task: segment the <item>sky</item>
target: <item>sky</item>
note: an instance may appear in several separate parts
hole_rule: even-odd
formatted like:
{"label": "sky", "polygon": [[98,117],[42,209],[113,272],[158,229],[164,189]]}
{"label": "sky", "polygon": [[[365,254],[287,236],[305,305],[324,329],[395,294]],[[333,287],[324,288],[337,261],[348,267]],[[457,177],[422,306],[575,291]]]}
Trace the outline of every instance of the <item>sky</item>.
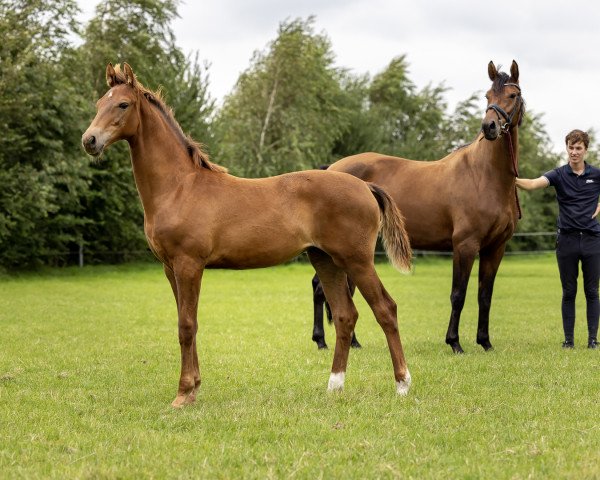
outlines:
{"label": "sky", "polygon": [[[277,34],[279,23],[313,15],[315,32],[326,34],[331,42],[337,65],[354,73],[375,75],[384,69],[394,57],[405,54],[409,65],[409,77],[419,89],[429,85],[444,85],[448,90],[445,95],[450,110],[474,93],[480,92],[482,118],[485,107],[483,96],[490,85],[486,67],[490,60],[508,72],[513,59],[518,62],[523,96],[530,111],[541,115],[555,151],[564,151],[564,137],[572,129],[593,129],[600,141],[600,4],[592,0],[507,0],[503,1],[465,0],[188,0],[179,6],[179,17],[172,25],[179,46],[186,54],[198,52],[200,60],[209,62],[209,91],[219,103],[233,88],[240,73],[248,68],[254,51],[264,51]],[[98,0],[78,0],[84,20],[91,18]]]}

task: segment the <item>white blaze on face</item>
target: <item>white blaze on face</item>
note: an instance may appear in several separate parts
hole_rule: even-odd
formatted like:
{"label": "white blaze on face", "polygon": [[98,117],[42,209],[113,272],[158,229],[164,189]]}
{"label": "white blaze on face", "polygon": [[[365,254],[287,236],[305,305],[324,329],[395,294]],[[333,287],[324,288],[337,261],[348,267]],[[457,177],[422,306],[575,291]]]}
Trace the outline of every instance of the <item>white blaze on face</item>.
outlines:
{"label": "white blaze on face", "polygon": [[341,372],[337,373],[331,373],[330,378],[328,384],[328,391],[342,390],[344,387],[345,376],[345,372]]}
{"label": "white blaze on face", "polygon": [[111,98],[113,94],[113,92],[111,91],[109,91],[108,96],[108,98]]}

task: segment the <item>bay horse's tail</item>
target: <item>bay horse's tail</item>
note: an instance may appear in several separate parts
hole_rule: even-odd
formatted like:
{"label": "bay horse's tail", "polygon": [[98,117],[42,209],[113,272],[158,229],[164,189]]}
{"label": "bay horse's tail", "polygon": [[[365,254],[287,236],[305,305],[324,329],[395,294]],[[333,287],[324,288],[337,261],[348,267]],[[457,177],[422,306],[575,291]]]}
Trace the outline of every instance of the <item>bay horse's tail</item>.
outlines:
{"label": "bay horse's tail", "polygon": [[375,197],[380,207],[382,220],[381,229],[381,234],[385,251],[393,266],[399,270],[405,272],[409,272],[411,268],[412,251],[409,238],[406,230],[403,216],[393,200],[385,190],[375,184],[367,183],[371,191]]}

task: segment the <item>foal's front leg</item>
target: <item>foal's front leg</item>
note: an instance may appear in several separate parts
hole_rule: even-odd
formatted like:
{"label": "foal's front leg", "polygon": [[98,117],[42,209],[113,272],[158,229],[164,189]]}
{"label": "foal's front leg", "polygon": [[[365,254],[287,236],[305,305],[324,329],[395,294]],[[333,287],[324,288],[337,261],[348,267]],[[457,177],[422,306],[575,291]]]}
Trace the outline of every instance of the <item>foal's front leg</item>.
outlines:
{"label": "foal's front leg", "polygon": [[197,313],[201,279],[203,272],[203,267],[194,261],[187,259],[174,262],[172,270],[166,267],[165,271],[173,289],[177,303],[179,340],[181,351],[181,371],[177,396],[172,403],[172,407],[180,407],[195,402],[196,394],[201,382],[199,368],[196,342],[197,324]]}

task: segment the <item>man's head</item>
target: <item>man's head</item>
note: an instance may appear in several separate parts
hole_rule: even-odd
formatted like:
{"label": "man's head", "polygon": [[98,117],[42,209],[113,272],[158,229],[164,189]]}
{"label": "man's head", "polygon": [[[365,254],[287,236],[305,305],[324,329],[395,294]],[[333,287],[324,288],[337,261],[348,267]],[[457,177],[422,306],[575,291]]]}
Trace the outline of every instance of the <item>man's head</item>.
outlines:
{"label": "man's head", "polygon": [[584,144],[586,151],[589,146],[589,135],[585,132],[575,129],[568,133],[565,139],[565,143],[568,147],[570,143],[571,144],[575,144],[581,142]]}

